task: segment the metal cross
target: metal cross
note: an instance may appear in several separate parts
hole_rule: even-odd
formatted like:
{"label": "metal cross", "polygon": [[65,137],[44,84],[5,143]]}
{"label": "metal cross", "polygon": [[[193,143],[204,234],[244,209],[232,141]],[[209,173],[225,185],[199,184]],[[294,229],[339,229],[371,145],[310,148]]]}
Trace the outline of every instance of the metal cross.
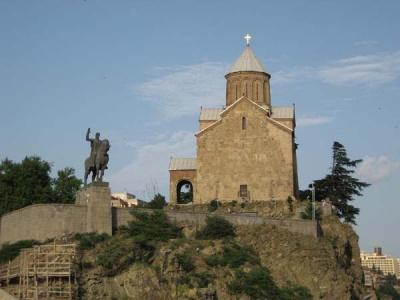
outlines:
{"label": "metal cross", "polygon": [[250,43],[250,41],[252,37],[247,33],[244,37],[244,38],[246,41],[246,42],[247,47]]}

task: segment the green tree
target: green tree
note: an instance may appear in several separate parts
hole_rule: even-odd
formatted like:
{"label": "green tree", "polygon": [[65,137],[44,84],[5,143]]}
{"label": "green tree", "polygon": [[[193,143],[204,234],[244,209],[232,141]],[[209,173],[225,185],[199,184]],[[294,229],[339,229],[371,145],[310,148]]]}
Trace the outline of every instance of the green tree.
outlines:
{"label": "green tree", "polygon": [[370,185],[370,184],[363,182],[352,176],[358,164],[362,162],[362,159],[353,160],[349,159],[345,148],[340,142],[335,141],[332,148],[333,152],[331,173],[326,176],[325,178],[315,181],[316,197],[320,200],[328,197],[336,209],[338,217],[342,218],[346,222],[355,224],[355,218],[358,213],[359,215],[359,209],[349,203],[354,200],[354,196],[362,196],[362,190]]}
{"label": "green tree", "polygon": [[80,184],[80,180],[75,177],[73,169],[69,168],[59,171],[57,179],[52,179],[50,175],[51,171],[51,164],[37,156],[26,157],[20,162],[14,162],[8,159],[3,160],[0,164],[0,215],[32,204],[57,202],[68,203],[73,202],[74,195]]}
{"label": "green tree", "polygon": [[156,194],[155,194],[152,200],[148,203],[147,207],[153,209],[162,209],[165,205],[166,207],[167,203],[164,196],[158,193]]}
{"label": "green tree", "polygon": [[82,181],[75,176],[75,171],[71,168],[67,167],[57,172],[58,177],[54,180],[53,191],[54,202],[61,203],[74,203],[75,199],[75,194],[79,189],[82,183]]}
{"label": "green tree", "polygon": [[0,167],[0,214],[1,214],[36,203],[46,203],[51,201],[52,195],[51,179],[50,175],[51,167],[49,163],[35,156],[25,158],[19,163],[14,163],[13,161],[6,159],[1,162]]}

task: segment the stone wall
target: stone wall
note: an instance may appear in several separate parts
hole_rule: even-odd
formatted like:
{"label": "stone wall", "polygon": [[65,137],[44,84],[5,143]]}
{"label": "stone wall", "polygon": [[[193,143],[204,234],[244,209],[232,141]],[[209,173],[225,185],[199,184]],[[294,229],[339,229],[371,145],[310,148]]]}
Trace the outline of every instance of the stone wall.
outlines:
{"label": "stone wall", "polygon": [[36,204],[20,209],[11,212],[6,214],[1,217],[0,240],[0,245],[7,242],[12,243],[21,240],[33,239],[40,241],[55,237],[78,232],[86,232],[86,223],[87,207],[70,204]]}
{"label": "stone wall", "polygon": [[[310,236],[317,237],[320,235],[320,230],[318,222],[309,220],[287,219],[276,219],[263,217],[250,214],[216,214],[222,217],[229,221],[235,225],[259,225],[266,224],[275,226],[281,229],[287,230],[290,232],[299,233]],[[166,213],[172,222],[183,223],[189,223],[201,226],[205,225],[208,214],[204,213],[178,212],[168,211]],[[117,208],[115,212],[117,221],[113,227],[116,228],[122,225],[126,225],[133,218],[128,209],[126,208]],[[138,209],[138,210],[147,212],[152,211],[145,209]]]}

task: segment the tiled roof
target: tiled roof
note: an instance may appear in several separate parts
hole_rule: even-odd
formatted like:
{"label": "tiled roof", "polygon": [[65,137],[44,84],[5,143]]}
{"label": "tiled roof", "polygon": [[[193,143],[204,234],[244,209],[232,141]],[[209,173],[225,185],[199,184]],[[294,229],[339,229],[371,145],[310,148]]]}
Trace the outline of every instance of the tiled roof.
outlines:
{"label": "tiled roof", "polygon": [[169,170],[195,170],[196,168],[196,158],[171,158],[169,168]]}
{"label": "tiled roof", "polygon": [[285,107],[272,107],[272,113],[271,117],[276,119],[283,118],[293,119],[294,117],[294,107],[292,106],[289,106]]}
{"label": "tiled roof", "polygon": [[267,73],[267,72],[260,61],[257,58],[254,53],[251,49],[250,46],[246,46],[244,50],[237,60],[235,62],[230,69],[228,73],[238,72],[243,71],[253,71]]}
{"label": "tiled roof", "polygon": [[214,121],[220,119],[219,115],[223,110],[223,108],[202,108],[200,113],[199,120],[202,121]]}

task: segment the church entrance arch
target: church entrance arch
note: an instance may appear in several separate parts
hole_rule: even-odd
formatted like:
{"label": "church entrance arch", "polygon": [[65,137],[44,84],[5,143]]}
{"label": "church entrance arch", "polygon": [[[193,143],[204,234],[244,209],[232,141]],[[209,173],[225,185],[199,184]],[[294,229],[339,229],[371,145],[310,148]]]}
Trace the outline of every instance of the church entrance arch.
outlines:
{"label": "church entrance arch", "polygon": [[192,202],[193,202],[193,187],[192,183],[188,180],[185,179],[178,182],[176,190],[177,196],[177,203],[180,204],[186,204]]}

